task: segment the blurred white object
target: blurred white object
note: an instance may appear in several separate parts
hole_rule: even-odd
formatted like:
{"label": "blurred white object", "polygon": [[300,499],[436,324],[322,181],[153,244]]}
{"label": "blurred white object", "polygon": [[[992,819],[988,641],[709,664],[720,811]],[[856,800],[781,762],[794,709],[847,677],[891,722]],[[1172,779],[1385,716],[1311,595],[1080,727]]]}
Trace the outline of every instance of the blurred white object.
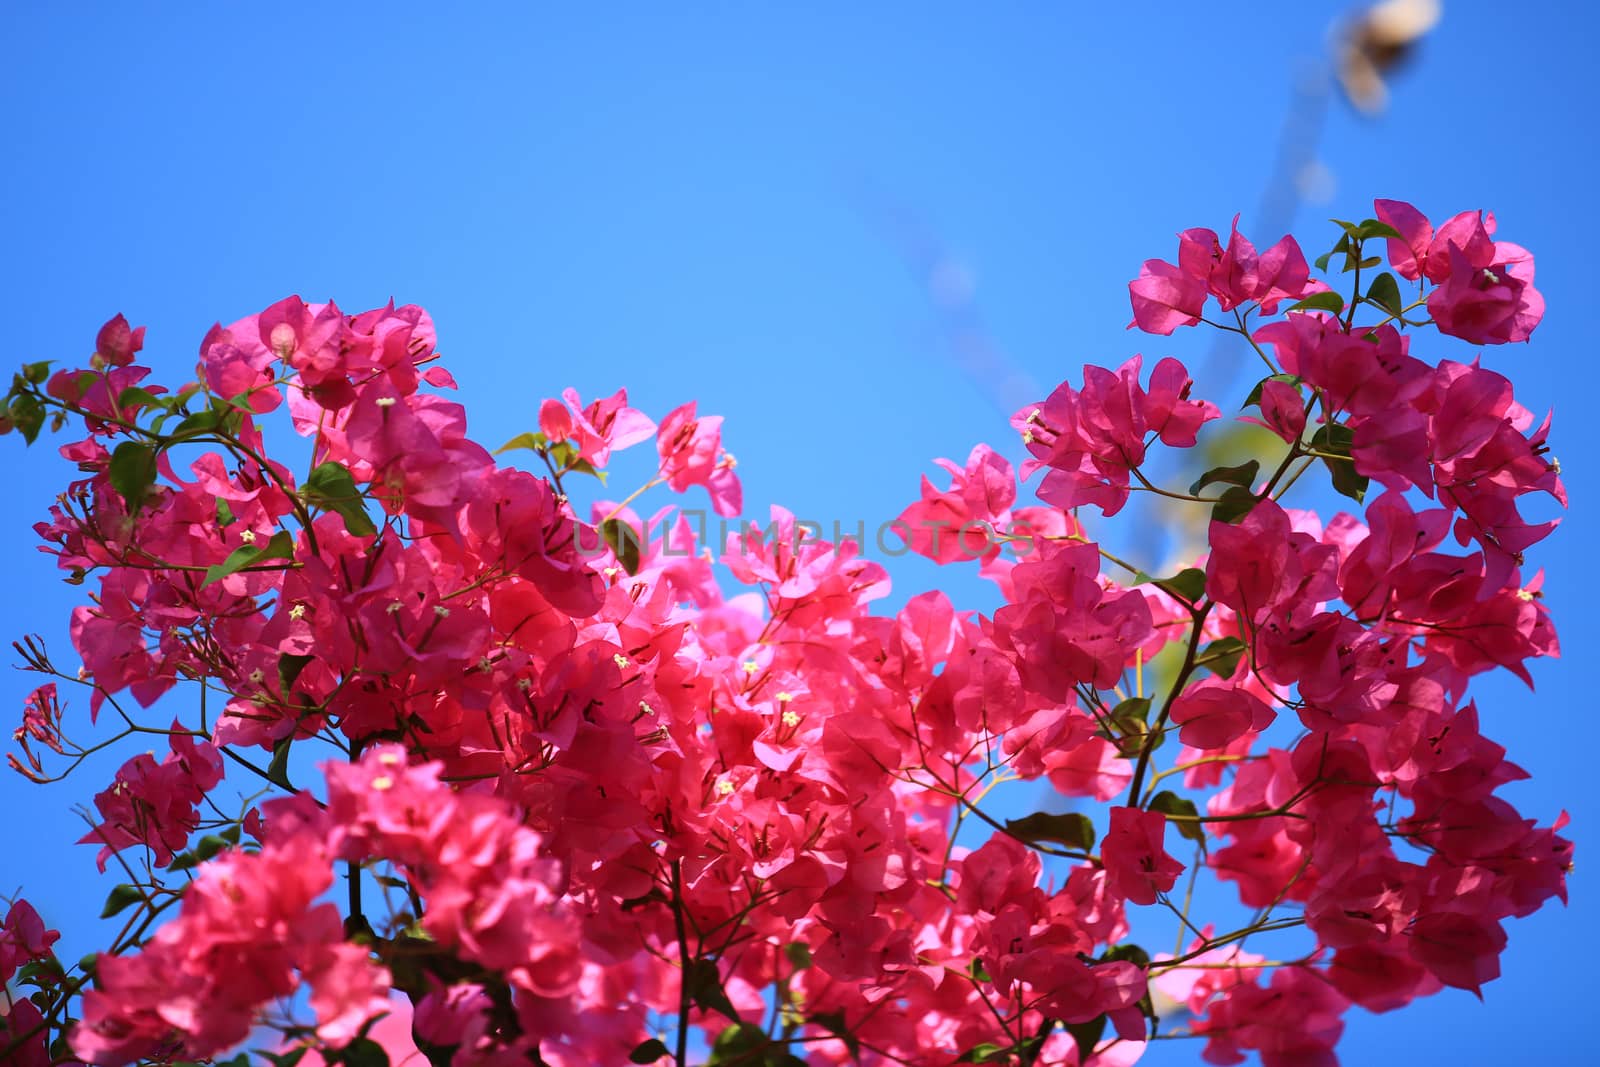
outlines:
{"label": "blurred white object", "polygon": [[1382,112],[1388,101],[1387,75],[1408,59],[1418,41],[1438,23],[1442,14],[1442,0],[1384,0],[1365,11],[1345,29],[1336,51],[1337,77],[1346,96],[1356,108],[1368,114]]}

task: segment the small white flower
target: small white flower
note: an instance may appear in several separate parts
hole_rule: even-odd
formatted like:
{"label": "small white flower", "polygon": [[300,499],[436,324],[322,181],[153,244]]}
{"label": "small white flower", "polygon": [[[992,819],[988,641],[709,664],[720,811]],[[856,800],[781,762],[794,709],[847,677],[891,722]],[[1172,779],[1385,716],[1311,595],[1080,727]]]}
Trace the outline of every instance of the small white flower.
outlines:
{"label": "small white flower", "polygon": [[785,710],[781,716],[781,721],[784,726],[792,728],[798,726],[801,720],[799,715],[793,711]]}
{"label": "small white flower", "polygon": [[385,791],[393,787],[394,783],[394,779],[387,775],[381,775],[372,779],[371,786],[375,791]]}
{"label": "small white flower", "polygon": [[375,404],[381,408],[388,408],[394,406],[396,402],[396,398],[392,397],[381,397],[375,400]]}
{"label": "small white flower", "polygon": [[448,617],[450,613],[450,609],[443,605],[435,605],[432,612],[438,617],[442,619]]}
{"label": "small white flower", "polygon": [[254,684],[259,684],[263,682],[264,678],[264,673],[262,669],[258,668],[249,673],[249,681]]}
{"label": "small white flower", "polygon": [[1491,284],[1498,284],[1500,280],[1499,277],[1491,270],[1486,267],[1483,271],[1485,279]]}
{"label": "small white flower", "polygon": [[755,674],[760,669],[757,660],[751,659],[743,662],[741,666],[744,672],[751,675]]}
{"label": "small white flower", "polygon": [[402,609],[402,604],[399,600],[395,600],[385,607],[385,612],[392,615],[399,613]]}
{"label": "small white flower", "polygon": [[723,778],[718,781],[716,785],[716,790],[719,795],[725,796],[730,795],[736,790],[733,782],[727,778]]}
{"label": "small white flower", "polygon": [[630,665],[630,661],[627,656],[618,653],[613,655],[613,661],[619,669],[625,669]]}
{"label": "small white flower", "polygon": [[240,532],[241,542],[246,545],[254,544],[256,540],[256,535],[254,531],[246,529]]}
{"label": "small white flower", "polygon": [[305,604],[296,604],[290,607],[289,613],[289,617],[294,620],[298,620],[304,617],[306,610]]}

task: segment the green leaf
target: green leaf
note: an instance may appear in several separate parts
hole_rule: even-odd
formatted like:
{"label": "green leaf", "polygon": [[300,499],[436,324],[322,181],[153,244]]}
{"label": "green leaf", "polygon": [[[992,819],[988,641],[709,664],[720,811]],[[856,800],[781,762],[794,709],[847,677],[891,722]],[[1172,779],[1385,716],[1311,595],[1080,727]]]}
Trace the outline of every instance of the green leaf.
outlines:
{"label": "green leaf", "polygon": [[284,698],[288,699],[293,686],[304,669],[315,658],[308,654],[292,654],[284,653],[279,656],[278,667],[278,677],[280,684],[280,691]]}
{"label": "green leaf", "polygon": [[1231,486],[1222,493],[1212,512],[1212,520],[1228,524],[1236,523],[1250,512],[1258,501],[1256,496],[1249,490],[1243,487]]}
{"label": "green leaf", "polygon": [[737,1064],[753,1067],[758,1062],[756,1057],[764,1052],[771,1042],[762,1028],[754,1024],[738,1022],[722,1031],[713,1044],[707,1067],[722,1064]]}
{"label": "green leaf", "polygon": [[1385,238],[1404,240],[1403,236],[1394,228],[1388,224],[1376,219],[1367,219],[1356,228],[1356,236],[1360,239]]}
{"label": "green leaf", "polygon": [[23,964],[16,972],[15,979],[18,984],[31,986],[42,989],[47,985],[54,985],[64,976],[60,963],[52,955]]}
{"label": "green leaf", "polygon": [[201,837],[192,850],[198,858],[202,862],[210,859],[229,847],[230,842],[220,835],[208,834]]}
{"label": "green leaf", "polygon": [[1195,568],[1187,568],[1170,578],[1159,580],[1155,585],[1172,595],[1191,604],[1196,603],[1204,597],[1207,583],[1205,571]]}
{"label": "green leaf", "polygon": [[1329,311],[1337,316],[1344,311],[1344,299],[1337,293],[1330,290],[1313,294],[1287,307],[1284,311],[1317,310]]}
{"label": "green leaf", "polygon": [[608,472],[596,468],[589,460],[579,458],[570,462],[567,467],[567,471],[576,472],[592,476],[598,479],[602,485],[606,485],[608,478]]}
{"label": "green leaf", "polygon": [[187,851],[175,854],[166,870],[173,872],[179,872],[192,869],[200,864],[201,860],[192,852]]}
{"label": "green leaf", "polygon": [[232,511],[231,507],[225,499],[218,497],[215,501],[216,519],[218,527],[225,528],[237,521]]}
{"label": "green leaf", "polygon": [[1319,271],[1326,271],[1328,264],[1331,259],[1334,252],[1330,252],[1321,254],[1314,259],[1314,264]]}
{"label": "green leaf", "polygon": [[1244,641],[1234,636],[1226,636],[1211,642],[1202,649],[1196,661],[1205,661],[1203,667],[1220,678],[1231,678],[1247,648]]}
{"label": "green leaf", "polygon": [[549,446],[548,454],[554,466],[564,470],[578,457],[578,448],[569,441],[562,441]]}
{"label": "green leaf", "polygon": [[261,1050],[256,1050],[257,1053],[276,1067],[296,1067],[310,1049],[307,1045],[287,1052],[277,1053]]}
{"label": "green leaf", "polygon": [[36,385],[45,383],[49,377],[49,368],[52,361],[46,360],[23,365],[22,376],[28,383]]}
{"label": "green leaf", "polygon": [[1359,503],[1363,502],[1369,483],[1368,477],[1358,473],[1352,462],[1324,460],[1330,470],[1332,483],[1335,490]]}
{"label": "green leaf", "polygon": [[977,1064],[1001,1062],[1010,1057],[1010,1051],[1008,1047],[986,1042],[971,1047],[961,1054],[955,1063],[973,1063]]}
{"label": "green leaf", "polygon": [[1373,256],[1359,260],[1359,266],[1363,269],[1367,269],[1378,266],[1382,263],[1382,258],[1378,256]]}
{"label": "green leaf", "polygon": [[235,550],[221,563],[208,567],[201,588],[246,568],[269,559],[292,559],[294,551],[294,537],[287,531],[278,530],[265,545],[255,544],[246,544]]}
{"label": "green leaf", "polygon": [[262,549],[253,543],[243,545],[230,553],[222,563],[208,567],[202,587],[207,586],[256,562],[261,558]]}
{"label": "green leaf", "polygon": [[1253,459],[1242,464],[1231,466],[1217,466],[1203,473],[1190,487],[1190,494],[1197,494],[1208,485],[1220,483],[1224,483],[1248,489],[1252,487],[1259,473],[1260,465],[1258,460]]}
{"label": "green leaf", "polygon": [[[1109,713],[1113,733],[1111,739],[1124,756],[1136,756],[1144,746],[1149,729],[1147,724],[1151,706],[1151,699],[1143,697],[1133,697],[1120,702]],[[1158,736],[1151,748],[1159,747],[1161,740]]]}
{"label": "green leaf", "polygon": [[1340,226],[1344,231],[1347,237],[1360,239],[1360,227],[1356,224],[1350,221],[1334,218],[1329,220]]}
{"label": "green leaf", "polygon": [[1109,949],[1101,958],[1102,962],[1129,962],[1142,969],[1147,968],[1150,962],[1150,957],[1147,951],[1137,944],[1130,942],[1125,942]]}
{"label": "green leaf", "polygon": [[1339,423],[1328,423],[1318,428],[1311,442],[1312,446],[1319,451],[1328,452],[1341,456],[1349,456],[1353,440],[1353,431],[1346,425]]}
{"label": "green leaf", "polygon": [[224,420],[214,408],[207,408],[186,417],[173,432],[173,437],[195,436],[216,430]]}
{"label": "green leaf", "polygon": [[1206,577],[1204,571],[1196,568],[1187,568],[1168,578],[1158,578],[1143,571],[1136,571],[1132,585],[1152,584],[1183,602],[1192,605],[1205,596]]}
{"label": "green leaf", "polygon": [[1012,836],[1030,843],[1043,841],[1057,843],[1085,852],[1091,849],[1096,839],[1096,832],[1092,819],[1081,813],[1059,813],[1036,812],[1015,820],[1006,820],[1006,831]]}
{"label": "green leaf", "polygon": [[1104,1033],[1107,1022],[1107,1015],[1101,1014],[1093,1019],[1083,1022],[1063,1025],[1064,1029],[1073,1039],[1078,1049],[1080,1062],[1087,1062]]}
{"label": "green leaf", "polygon": [[1110,719],[1119,726],[1127,724],[1137,723],[1142,726],[1148,722],[1148,718],[1152,703],[1149,697],[1131,697],[1120,702],[1110,711]]}
{"label": "green leaf", "polygon": [[324,1051],[324,1058],[331,1064],[339,1064],[345,1067],[391,1067],[386,1049],[368,1037],[360,1037],[353,1040],[338,1052]]}
{"label": "green leaf", "polygon": [[653,1063],[662,1058],[673,1054],[660,1039],[651,1038],[637,1045],[628,1056],[631,1063],[643,1065]]}
{"label": "green leaf", "polygon": [[133,407],[154,407],[161,406],[163,401],[147,390],[138,386],[131,386],[123,389],[118,395],[116,403],[117,408],[122,409]]}
{"label": "green leaf", "polygon": [[1198,821],[1199,813],[1194,802],[1169,791],[1162,791],[1154,796],[1149,805],[1149,810],[1159,812],[1167,816],[1177,816],[1181,818],[1170,821],[1180,835],[1205,847],[1206,839],[1202,824]]}
{"label": "green leaf", "polygon": [[109,477],[112,488],[122,496],[130,514],[135,514],[155,483],[157,475],[156,450],[150,445],[133,441],[124,441],[117,446],[112,455],[109,466]]}
{"label": "green leaf", "polygon": [[543,453],[547,448],[550,439],[544,433],[535,431],[522,433],[513,438],[497,449],[494,454],[498,455],[512,450],[525,449]]}
{"label": "green leaf", "polygon": [[302,488],[302,494],[310,504],[337,512],[343,519],[346,530],[353,536],[362,537],[375,535],[377,529],[364,507],[365,498],[355,483],[351,472],[342,464],[330,461],[319,465],[311,472]]}
{"label": "green leaf", "polygon": [[740,1016],[723,988],[717,966],[714,961],[702,959],[692,962],[687,979],[691,997],[696,1005],[707,1011],[716,1010],[737,1024],[741,1022]]}
{"label": "green leaf", "polygon": [[1340,493],[1362,503],[1370,480],[1356,471],[1351,455],[1353,432],[1347,425],[1332,423],[1320,427],[1312,439],[1311,446],[1319,452],[1330,453],[1335,459],[1325,455],[1320,458],[1330,472],[1334,488]]}
{"label": "green leaf", "polygon": [[1369,288],[1366,299],[1394,316],[1399,316],[1403,308],[1403,304],[1397,282],[1391,273],[1383,272],[1376,277]]}
{"label": "green leaf", "polygon": [[267,769],[267,777],[270,782],[290,792],[296,791],[287,778],[288,757],[293,740],[292,734],[275,741],[272,757]]}
{"label": "green leaf", "polygon": [[637,532],[623,520],[609,517],[600,524],[600,531],[606,543],[616,555],[620,564],[629,575],[636,575],[640,562],[642,549]]}
{"label": "green leaf", "polygon": [[119,884],[114,887],[108,896],[101,914],[101,919],[113,917],[130,905],[145,900],[142,892],[135,886],[128,884]]}
{"label": "green leaf", "polygon": [[12,396],[5,415],[22,435],[29,446],[37,439],[46,419],[46,409],[34,396],[23,394]]}
{"label": "green leaf", "polygon": [[808,968],[813,964],[813,959],[811,951],[805,942],[789,942],[784,947],[785,955],[792,967],[796,970],[800,970]]}

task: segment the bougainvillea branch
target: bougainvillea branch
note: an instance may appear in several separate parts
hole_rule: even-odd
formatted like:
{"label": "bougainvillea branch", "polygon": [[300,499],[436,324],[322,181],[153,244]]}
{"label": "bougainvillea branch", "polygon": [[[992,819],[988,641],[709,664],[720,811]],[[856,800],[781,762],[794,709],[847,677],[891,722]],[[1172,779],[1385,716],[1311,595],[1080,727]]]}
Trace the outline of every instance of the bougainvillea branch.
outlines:
{"label": "bougainvillea branch", "polygon": [[[644,520],[632,507],[651,493],[706,493],[717,516],[739,517],[743,491],[718,418],[685,403],[656,423],[618,394],[544,400],[533,429],[493,452],[471,438],[425,311],[393,305],[354,315],[293,297],[205,336],[194,383],[163,387],[139,361],[145,335],[119,315],[101,329],[87,367],[24,366],[0,423],[32,443],[48,428],[80,472],[36,529],[69,582],[94,589],[69,624],[81,668],[59,669],[38,637],[15,646],[40,683],[25,703],[10,766],[39,784],[63,779],[91,753],[156,734],[166,751],[132,755],[95,799],[84,840],[114,877],[103,916],[123,923],[105,950],[68,966],[37,908],[18,898],[0,925],[0,1061],[18,1063],[483,1064],[1129,1065],[1153,1039],[1196,1038],[1210,1063],[1331,1064],[1350,1007],[1387,1012],[1450,985],[1475,992],[1499,974],[1505,922],[1564,895],[1572,845],[1496,795],[1524,773],[1480,730],[1471,679],[1559,651],[1529,551],[1557,525],[1522,509],[1566,497],[1541,423],[1482,362],[1423,358],[1427,330],[1480,346],[1527,340],[1544,313],[1527,250],[1495,239],[1494,217],[1467,211],[1436,227],[1410,204],[1382,200],[1313,264],[1289,236],[1260,252],[1237,231],[1185,230],[1174,262],[1149,260],[1129,287],[1135,326],[1161,336],[1202,324],[1241,335],[1267,369],[1238,416],[1265,428],[1261,452],[1168,486],[1149,454],[1190,448],[1221,414],[1175,358],[1092,367],[1013,418],[1027,457],[1018,468],[983,444],[889,523],[911,550],[943,564],[975,564],[1004,602],[988,616],[926,592],[887,616],[870,611],[890,586],[863,537],[831,540],[787,511],[708,540],[671,504]],[[1205,515],[1205,547],[1168,575],[1115,548],[1115,517],[1140,492]],[[612,453],[654,442],[657,464],[631,495],[574,503],[581,482],[602,486]],[[994,799],[1009,783],[1045,781],[1067,802],[1011,818]],[[1232,886],[1236,909],[1203,915],[1202,876]],[[1152,954],[1139,939],[1177,922],[1172,952]],[[1325,519],[1315,507],[1320,482],[1350,501]],[[1036,504],[1019,504],[1019,483],[1038,475]],[[176,719],[147,709],[191,695]]]}

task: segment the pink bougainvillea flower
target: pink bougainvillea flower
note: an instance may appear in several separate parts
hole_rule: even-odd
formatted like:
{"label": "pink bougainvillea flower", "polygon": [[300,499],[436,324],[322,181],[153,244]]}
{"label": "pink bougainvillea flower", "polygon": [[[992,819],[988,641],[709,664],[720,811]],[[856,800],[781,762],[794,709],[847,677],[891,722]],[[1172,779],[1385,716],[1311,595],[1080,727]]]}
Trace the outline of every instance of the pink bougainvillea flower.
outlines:
{"label": "pink bougainvillea flower", "polygon": [[1148,905],[1155,903],[1158,894],[1171,890],[1178,877],[1186,868],[1183,864],[1166,853],[1163,842],[1166,818],[1162,813],[1120,806],[1111,810],[1110,828],[1101,844],[1101,855],[1110,882],[1116,891],[1132,903]]}
{"label": "pink bougainvillea flower", "polygon": [[107,364],[113,366],[125,366],[131,363],[143,346],[146,327],[131,328],[127,319],[119,313],[101,327],[96,339],[96,354]]}
{"label": "pink bougainvillea flower", "polygon": [[1165,336],[1172,334],[1179,326],[1191,326],[1199,323],[1207,293],[1204,281],[1165,261],[1152,259],[1144,262],[1138,277],[1128,284],[1135,319],[1129,324],[1149,333]]}
{"label": "pink bougainvillea flower", "polygon": [[620,389],[612,396],[583,405],[576,390],[568,388],[562,393],[562,401],[547,399],[541,403],[539,418],[541,431],[553,442],[573,440],[578,448],[580,457],[599,467],[606,466],[613,451],[624,449],[648,439],[657,432],[657,426],[640,411],[628,406],[626,389]]}
{"label": "pink bougainvillea flower", "polygon": [[683,492],[693,485],[704,485],[710,493],[715,513],[724,516],[738,515],[742,508],[742,489],[734,469],[733,458],[721,448],[721,416],[695,417],[696,404],[692,401],[674,410],[661,421],[657,434],[661,476],[674,491]]}

